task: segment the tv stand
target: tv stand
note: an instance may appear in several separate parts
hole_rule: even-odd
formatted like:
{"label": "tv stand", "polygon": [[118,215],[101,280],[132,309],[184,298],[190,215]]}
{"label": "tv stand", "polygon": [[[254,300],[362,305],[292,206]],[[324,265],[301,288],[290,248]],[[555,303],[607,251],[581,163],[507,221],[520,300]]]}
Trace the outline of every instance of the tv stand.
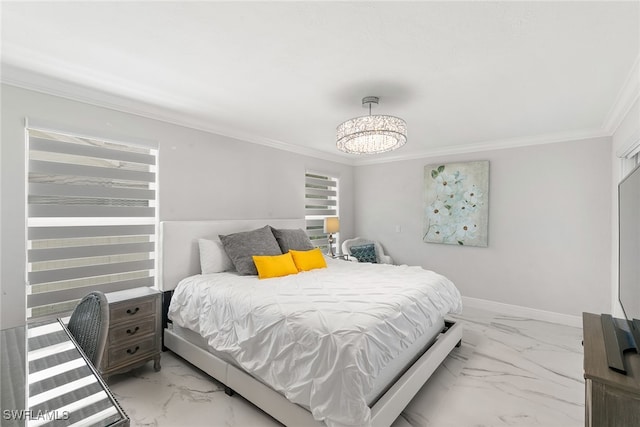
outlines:
{"label": "tv stand", "polygon": [[617,427],[640,426],[640,354],[628,352],[622,354],[626,375],[609,368],[608,364],[603,327],[603,322],[600,315],[588,313],[583,313],[584,376],[585,380],[585,426],[592,427],[606,426],[611,427]]}
{"label": "tv stand", "polygon": [[624,359],[624,352],[632,350],[637,353],[637,346],[631,331],[628,329],[628,325],[620,323],[627,321],[622,319],[617,319],[608,314],[603,314],[600,316],[602,325],[605,348],[609,368],[621,373],[626,374]]}

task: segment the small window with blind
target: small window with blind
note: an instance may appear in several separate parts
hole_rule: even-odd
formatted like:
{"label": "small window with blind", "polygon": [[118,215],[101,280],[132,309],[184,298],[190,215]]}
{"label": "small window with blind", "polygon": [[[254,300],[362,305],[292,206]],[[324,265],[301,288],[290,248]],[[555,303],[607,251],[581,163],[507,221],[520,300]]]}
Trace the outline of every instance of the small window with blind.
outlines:
{"label": "small window with blind", "polygon": [[[309,237],[314,244],[325,252],[328,251],[328,234],[324,232],[324,219],[327,217],[335,217],[339,215],[339,203],[338,178],[326,174],[310,172],[305,172],[305,209],[306,231]],[[334,234],[335,241],[334,246],[334,253],[339,245],[339,234]]]}
{"label": "small window with blind", "polygon": [[28,175],[27,224],[27,317],[31,320],[48,317],[69,315],[81,297],[94,290],[109,292],[144,286],[154,286],[156,241],[157,189],[157,147],[94,139],[27,127]]}

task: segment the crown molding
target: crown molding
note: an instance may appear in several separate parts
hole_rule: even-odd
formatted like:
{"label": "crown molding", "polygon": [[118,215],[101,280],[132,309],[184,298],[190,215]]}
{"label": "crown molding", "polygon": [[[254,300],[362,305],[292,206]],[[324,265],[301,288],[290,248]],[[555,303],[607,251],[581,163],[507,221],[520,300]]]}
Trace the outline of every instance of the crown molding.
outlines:
{"label": "crown molding", "polygon": [[2,62],[2,72],[0,76],[0,81],[4,84],[105,108],[177,125],[214,134],[315,158],[350,165],[355,165],[353,159],[339,155],[258,136],[240,131],[212,126],[209,121],[195,117],[169,109],[160,107],[154,104],[128,98],[61,79],[8,64]]}
{"label": "crown molding", "polygon": [[361,166],[419,159],[479,152],[522,147],[578,140],[605,137],[609,137],[612,135],[601,129],[594,129],[592,130],[583,130],[533,136],[513,138],[457,145],[456,146],[436,148],[411,154],[386,156],[383,158],[365,158],[356,160],[355,166]]}
{"label": "crown molding", "polygon": [[[302,155],[352,166],[362,166],[434,157],[521,147],[600,137],[610,137],[615,131],[634,104],[640,97],[640,55],[636,60],[601,129],[592,129],[478,142],[447,147],[441,147],[405,154],[400,151],[386,154],[380,157],[345,156],[262,137],[236,130],[212,126],[210,121],[156,105],[79,84],[2,62],[1,83],[64,98],[185,127]],[[118,87],[117,93],[124,93],[125,87]]]}
{"label": "crown molding", "polygon": [[[520,147],[602,137],[611,137],[616,131],[629,112],[640,99],[640,54],[636,59],[621,88],[600,129],[582,130],[552,134],[522,137],[458,145],[450,147],[436,148],[418,153],[402,155],[390,155],[380,158],[364,158],[355,160],[355,166],[369,165],[433,157]],[[630,143],[637,143],[639,129],[631,139]],[[623,155],[618,152],[618,156]]]}
{"label": "crown molding", "polygon": [[628,75],[604,121],[602,127],[611,135],[613,135],[636,102],[640,99],[640,54],[636,59]]}

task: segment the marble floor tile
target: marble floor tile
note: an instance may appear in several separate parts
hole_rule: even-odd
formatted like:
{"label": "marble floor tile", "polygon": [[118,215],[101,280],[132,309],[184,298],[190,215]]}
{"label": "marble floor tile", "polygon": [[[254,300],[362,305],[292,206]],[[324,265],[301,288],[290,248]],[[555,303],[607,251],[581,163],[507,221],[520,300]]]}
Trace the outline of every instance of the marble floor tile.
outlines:
{"label": "marble floor tile", "polygon": [[[394,423],[392,427],[452,427],[507,426],[576,427],[584,425],[584,380],[582,374],[582,330],[578,328],[518,317],[502,315],[479,309],[465,308],[463,314],[455,317],[464,324],[463,345],[452,352]],[[151,363],[129,373],[113,376],[108,381],[111,389],[131,419],[131,426],[276,426],[280,424],[237,394],[231,397],[224,394],[222,385],[171,352],[162,354],[162,371],[154,372]]]}
{"label": "marble floor tile", "polygon": [[194,426],[278,426],[282,425],[238,395],[227,397],[221,384],[168,350],[162,354],[161,364],[163,369],[155,373],[152,362],[127,374],[114,375],[108,379],[108,384],[116,398],[131,419],[131,426]]}
{"label": "marble floor tile", "polygon": [[584,381],[582,375],[582,329],[533,320],[499,315],[468,309],[460,318],[464,323],[463,348],[469,345],[471,354],[454,381],[445,393],[444,402],[433,410],[427,410],[423,402],[429,399],[423,394],[438,394],[437,388],[428,383],[404,411],[403,415],[413,426],[535,426],[552,427],[584,425]]}

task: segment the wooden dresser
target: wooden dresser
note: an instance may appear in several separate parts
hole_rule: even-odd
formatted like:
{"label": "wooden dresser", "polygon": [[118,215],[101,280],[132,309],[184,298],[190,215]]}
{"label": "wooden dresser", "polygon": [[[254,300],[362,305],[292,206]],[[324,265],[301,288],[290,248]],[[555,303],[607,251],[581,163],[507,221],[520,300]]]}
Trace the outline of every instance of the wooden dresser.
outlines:
{"label": "wooden dresser", "polygon": [[583,313],[584,361],[585,393],[585,427],[623,427],[640,426],[640,354],[625,353],[625,364],[627,371],[627,375],[616,372],[608,368],[600,315]]}
{"label": "wooden dresser", "polygon": [[105,294],[109,302],[110,322],[107,342],[100,367],[100,373],[105,378],[114,374],[125,372],[153,360],[155,371],[160,370],[161,341],[161,323],[162,293],[148,286]]}

